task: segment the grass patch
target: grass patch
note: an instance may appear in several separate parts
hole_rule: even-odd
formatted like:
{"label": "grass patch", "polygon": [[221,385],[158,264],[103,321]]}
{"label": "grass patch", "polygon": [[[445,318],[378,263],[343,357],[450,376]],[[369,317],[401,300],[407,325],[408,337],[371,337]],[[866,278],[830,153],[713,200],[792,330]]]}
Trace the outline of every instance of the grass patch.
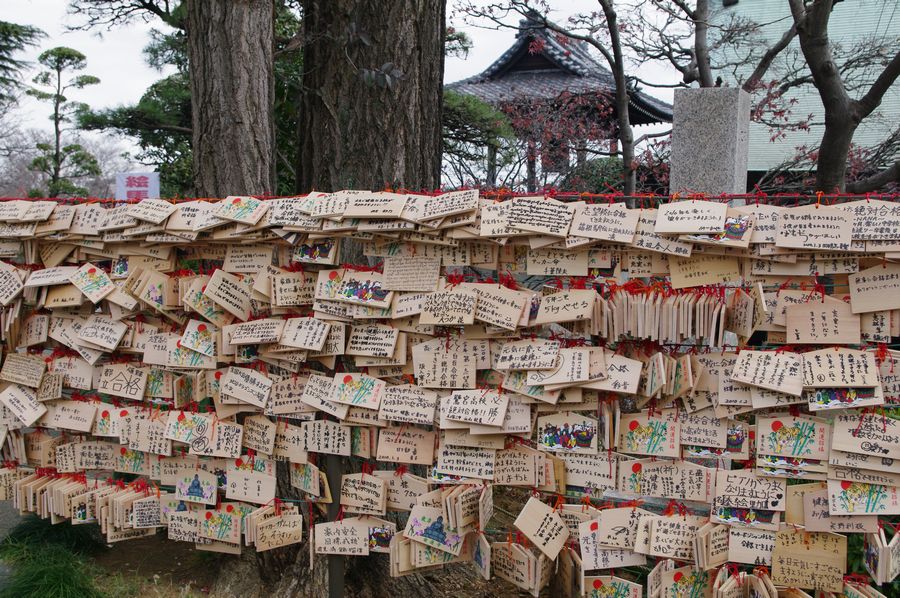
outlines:
{"label": "grass patch", "polygon": [[120,573],[107,573],[99,569],[94,577],[93,581],[99,589],[102,595],[119,598],[136,598],[142,594],[142,585],[141,581],[132,577],[123,575]]}
{"label": "grass patch", "polygon": [[[22,520],[0,544],[0,558],[10,566],[11,573],[6,585],[0,592],[0,598],[185,598],[202,595],[188,582],[185,586],[156,575],[141,574],[103,565],[102,562],[117,553],[108,554],[95,561],[94,557],[107,550],[107,546],[96,525],[73,526],[67,522],[55,525],[34,515]],[[196,559],[198,567],[212,569],[219,565],[221,554],[191,551],[190,556]]]}
{"label": "grass patch", "polygon": [[72,526],[68,524],[51,525],[49,521],[33,516],[24,520],[11,531],[9,535],[0,545],[0,557],[12,567],[12,573],[8,584],[0,593],[0,598],[103,598],[104,594],[95,587],[93,581],[93,567],[86,562],[84,556],[103,549],[102,539],[94,526]]}
{"label": "grass patch", "polygon": [[57,545],[32,546],[23,544],[16,547],[16,558],[10,561],[13,571],[9,584],[0,593],[1,598],[104,598],[103,594],[94,587],[93,580],[88,567],[81,558],[65,548]]}
{"label": "grass patch", "polygon": [[26,518],[14,528],[10,532],[6,539],[0,545],[0,558],[15,558],[15,553],[23,547],[55,546],[66,549],[73,553],[81,555],[94,554],[106,549],[106,545],[96,525],[71,525],[67,522],[53,525],[48,521],[33,515]]}

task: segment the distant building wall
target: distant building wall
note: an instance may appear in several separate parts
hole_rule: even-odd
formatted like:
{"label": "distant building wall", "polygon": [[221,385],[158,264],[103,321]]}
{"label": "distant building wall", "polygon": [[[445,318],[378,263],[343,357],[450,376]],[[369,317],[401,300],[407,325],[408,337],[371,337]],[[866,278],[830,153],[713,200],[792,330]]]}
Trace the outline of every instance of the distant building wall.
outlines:
{"label": "distant building wall", "polygon": [[[870,36],[893,38],[895,42],[889,55],[884,57],[885,64],[896,53],[900,36],[900,0],[845,0],[835,5],[829,26],[830,42],[849,48]],[[792,21],[787,0],[711,0],[712,19],[714,23],[726,23],[734,13],[762,25],[760,36],[771,47],[789,27]],[[790,131],[786,138],[771,142],[772,132],[768,126],[752,122],[750,130],[750,141],[748,167],[749,171],[764,171],[780,164],[795,155],[797,146],[815,147],[820,142],[824,126],[814,124],[809,131]],[[877,145],[892,130],[900,125],[900,85],[895,84],[885,96],[880,107],[861,124],[854,136],[854,143],[861,146]],[[812,123],[823,123],[824,112],[816,89],[811,84],[801,88],[789,91],[787,95],[798,100],[791,108],[795,120],[813,114]],[[796,37],[770,69],[763,80],[780,79],[786,64],[804,60]],[[748,64],[737,69],[736,79],[730,71],[721,70],[714,74],[721,75],[727,85],[735,85],[747,78],[756,65]],[[857,73],[860,80],[870,83],[884,66]],[[865,93],[862,89],[850,89],[850,96],[857,99]],[[714,62],[723,59],[723,54],[713,58]]]}

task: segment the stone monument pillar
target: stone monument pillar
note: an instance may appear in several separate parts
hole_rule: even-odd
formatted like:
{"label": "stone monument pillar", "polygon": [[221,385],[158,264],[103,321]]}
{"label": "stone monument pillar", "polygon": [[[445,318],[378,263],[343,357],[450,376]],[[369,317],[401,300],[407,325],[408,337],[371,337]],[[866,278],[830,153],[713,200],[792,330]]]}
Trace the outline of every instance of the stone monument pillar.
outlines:
{"label": "stone monument pillar", "polygon": [[679,89],[675,91],[669,192],[682,194],[699,193],[711,195],[746,193],[750,111],[750,98],[748,93],[738,88],[720,88]]}

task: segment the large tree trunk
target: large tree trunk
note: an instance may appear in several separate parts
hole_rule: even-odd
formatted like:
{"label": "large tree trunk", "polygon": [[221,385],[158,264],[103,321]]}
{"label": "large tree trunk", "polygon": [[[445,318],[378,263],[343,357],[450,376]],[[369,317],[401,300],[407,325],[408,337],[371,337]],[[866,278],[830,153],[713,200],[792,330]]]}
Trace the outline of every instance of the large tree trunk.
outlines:
{"label": "large tree trunk", "polygon": [[835,0],[818,0],[810,5],[801,0],[788,0],[794,23],[798,33],[801,49],[811,72],[825,111],[825,128],[817,162],[816,190],[827,192],[841,192],[845,191],[847,162],[853,136],[861,121],[871,114],[880,104],[884,95],[900,76],[900,51],[889,61],[860,99],[852,99],[847,92],[840,70],[834,61],[828,33],[829,22]]}
{"label": "large tree trunk", "polygon": [[[440,185],[440,151],[445,3],[441,0],[393,0],[389,3],[366,0],[305,0],[303,4],[305,33],[303,90],[299,122],[299,162],[297,170],[297,191],[335,191],[343,188],[380,189],[386,185],[414,189],[434,189]],[[398,78],[392,74],[394,68],[403,73]]]}
{"label": "large tree trunk", "polygon": [[828,33],[828,24],[833,4],[833,0],[822,0],[807,7],[799,0],[789,0],[793,18],[797,27],[801,49],[809,67],[822,102],[825,114],[825,126],[817,163],[816,190],[828,192],[840,192],[844,191],[846,165],[853,134],[859,122],[855,117],[852,103],[841,78],[840,72],[833,59]]}
{"label": "large tree trunk", "polygon": [[859,123],[854,117],[847,104],[847,112],[836,110],[826,110],[825,119],[825,125],[816,166],[816,190],[831,193],[840,193],[845,191],[847,165],[849,153],[853,137]]}
{"label": "large tree trunk", "polygon": [[195,191],[201,197],[224,197],[228,195],[271,194],[274,188],[273,59],[273,3],[269,0],[187,0],[187,29],[191,78],[193,175]]}
{"label": "large tree trunk", "polygon": [[[386,3],[369,0],[304,0],[304,79],[300,105],[297,180],[298,191],[334,191],[346,188],[381,189],[386,185],[414,189],[434,189],[440,185],[441,120],[445,5],[442,0],[394,0]],[[388,596],[437,595],[442,587],[479,587],[479,582],[470,570],[430,572],[391,579],[385,554],[362,558],[329,557],[328,575],[340,570],[340,560],[345,560],[346,596]],[[275,594],[327,596],[329,583],[324,559],[317,558],[313,576],[302,579],[300,571],[308,562],[302,550],[293,566],[285,574]],[[355,261],[347,245],[343,244],[344,261]],[[335,474],[339,474],[351,465],[344,460]]]}

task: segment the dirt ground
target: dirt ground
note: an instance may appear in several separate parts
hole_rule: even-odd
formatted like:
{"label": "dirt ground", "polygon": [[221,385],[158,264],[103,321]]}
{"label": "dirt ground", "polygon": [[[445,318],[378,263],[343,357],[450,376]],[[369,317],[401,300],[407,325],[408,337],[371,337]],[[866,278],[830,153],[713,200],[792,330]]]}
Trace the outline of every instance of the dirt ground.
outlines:
{"label": "dirt ground", "polygon": [[221,567],[233,556],[195,550],[193,544],[168,541],[164,535],[158,535],[115,544],[115,550],[105,551],[92,559],[103,573],[96,580],[100,587],[123,595],[157,596],[162,598],[204,596],[208,595]]}

